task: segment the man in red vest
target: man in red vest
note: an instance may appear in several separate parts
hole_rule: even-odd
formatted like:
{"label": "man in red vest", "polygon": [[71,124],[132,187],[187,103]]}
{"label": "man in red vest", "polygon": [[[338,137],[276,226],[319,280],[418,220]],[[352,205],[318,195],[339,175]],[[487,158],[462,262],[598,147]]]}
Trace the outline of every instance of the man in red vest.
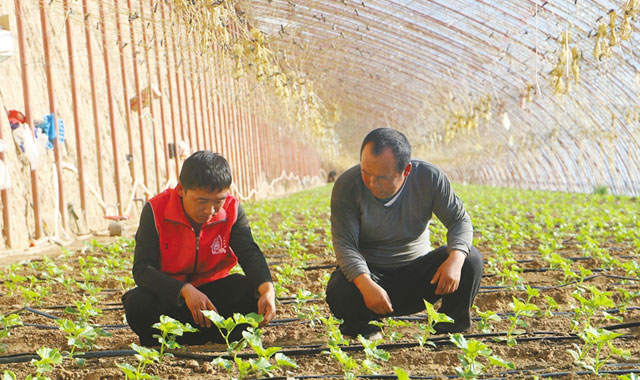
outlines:
{"label": "man in red vest", "polygon": [[[142,345],[151,346],[159,343],[151,336],[160,332],[152,327],[162,314],[196,326],[200,331],[186,334],[177,340],[183,344],[200,344],[223,341],[217,329],[202,313],[203,310],[214,310],[226,318],[237,313],[257,312],[264,316],[263,324],[269,323],[275,313],[275,294],[271,277],[265,258],[253,239],[247,217],[237,198],[229,194],[232,177],[228,163],[220,154],[209,151],[198,151],[185,160],[180,173],[178,185],[153,197],[143,208],[137,233],[133,269],[133,276],[137,286],[122,296],[127,320],[131,328],[139,337]],[[238,262],[246,275],[228,273]]]}

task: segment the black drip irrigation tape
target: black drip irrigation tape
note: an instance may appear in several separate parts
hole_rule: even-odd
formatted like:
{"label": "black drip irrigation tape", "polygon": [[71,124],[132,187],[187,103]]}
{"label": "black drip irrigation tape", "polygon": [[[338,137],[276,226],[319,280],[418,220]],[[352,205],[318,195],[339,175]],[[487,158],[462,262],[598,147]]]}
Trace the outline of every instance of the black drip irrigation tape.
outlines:
{"label": "black drip irrigation tape", "polygon": [[[578,280],[567,283],[554,286],[532,286],[533,289],[544,290],[542,291],[548,290],[552,290],[561,288],[577,284],[588,281],[601,276],[602,275],[598,274],[593,276],[585,277],[582,281]],[[480,290],[479,293],[496,293],[501,292],[505,290],[512,291],[514,287],[505,286],[499,287],[486,290]]]}
{"label": "black drip irrigation tape", "polygon": [[[536,376],[540,378],[571,376],[580,376],[593,375],[594,373],[589,371],[559,372],[545,373],[543,369],[526,369],[524,370],[514,370],[492,375],[481,375],[483,380],[500,380],[509,378],[514,376],[523,375]],[[620,370],[602,370],[598,372],[601,374],[607,374],[618,375],[636,373],[640,373],[640,367],[636,364],[630,364],[629,366],[635,365],[637,367]],[[422,380],[425,379],[438,379],[445,378],[452,379],[461,378],[457,375],[420,375],[410,374],[410,379]],[[344,378],[344,375],[337,375],[333,374],[329,375],[321,374],[315,375],[296,375],[295,379],[325,379]],[[378,374],[371,374],[369,375],[356,375],[355,377],[359,379],[396,379],[399,377],[395,374],[390,375]],[[259,378],[255,380],[287,380],[291,377],[270,377],[268,378]],[[620,363],[620,365],[626,365],[626,363]]]}
{"label": "black drip irrigation tape", "polygon": [[[518,342],[545,341],[553,341],[576,340],[581,338],[574,334],[561,336],[556,332],[541,332],[530,332],[529,335],[543,335],[541,336],[517,337]],[[327,350],[326,346],[319,344],[314,345],[294,346],[283,347],[279,352],[288,356],[294,356],[315,355]],[[75,355],[75,357],[82,358],[99,358],[110,357],[131,356],[137,353],[132,350],[107,350],[103,351],[93,351]],[[181,351],[168,350],[176,357],[188,359],[205,360],[210,361],[220,357],[227,359],[232,359],[231,357],[221,352],[217,354],[210,353],[206,354]],[[4,356],[0,356],[0,364],[17,363],[26,362],[39,357],[32,353],[23,353]],[[400,342],[381,344],[376,347],[383,349],[389,350],[418,347],[420,343],[414,342]],[[436,346],[446,346],[454,344],[450,341],[448,336],[436,336],[429,340]],[[484,334],[468,334],[464,336],[467,338],[496,338],[506,336],[506,333],[486,333]],[[359,344],[340,347],[344,351],[360,351],[365,350],[363,346]],[[636,326],[640,325],[640,322],[630,324],[609,326],[609,329],[616,329]],[[258,356],[254,353],[244,353],[237,356],[243,359],[254,358]],[[636,336],[624,335],[616,339],[636,339]]]}

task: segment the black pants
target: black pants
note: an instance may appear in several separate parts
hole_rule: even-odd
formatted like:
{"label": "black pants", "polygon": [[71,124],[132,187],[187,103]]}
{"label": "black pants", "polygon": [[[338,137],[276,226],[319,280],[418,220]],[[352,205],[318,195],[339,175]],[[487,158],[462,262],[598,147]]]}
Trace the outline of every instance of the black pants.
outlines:
{"label": "black pants", "polygon": [[443,296],[434,294],[438,284],[431,285],[430,282],[438,268],[448,257],[446,246],[442,246],[426,255],[418,258],[412,262],[399,268],[387,269],[375,268],[370,266],[371,278],[387,292],[390,298],[394,312],[390,314],[382,315],[377,314],[367,308],[359,290],[352,282],[348,281],[340,269],[335,270],[332,274],[327,286],[326,295],[326,300],[333,314],[344,321],[341,327],[342,334],[351,336],[364,335],[376,330],[375,326],[371,326],[367,322],[384,317],[404,315],[416,313],[425,309],[423,299],[432,304],[442,299],[439,311],[454,319],[456,326],[470,327],[470,310],[480,285],[483,264],[481,254],[476,248],[472,247],[463,265],[458,289],[453,293]]}
{"label": "black pants", "polygon": [[[187,333],[176,339],[180,344],[204,344],[210,341],[220,344],[224,341],[217,328],[212,324],[210,328],[196,326],[190,311],[186,305],[179,306],[155,295],[145,288],[136,287],[123,295],[122,300],[125,310],[127,321],[132,330],[139,336],[141,345],[148,346],[158,345],[158,340],[151,335],[160,334],[159,330],[153,328],[152,325],[159,321],[159,317],[164,314],[184,323],[189,323],[200,331],[193,333]],[[226,318],[231,316],[235,313],[247,314],[253,312],[257,312],[257,293],[255,288],[245,276],[239,274],[235,274],[197,287],[200,291],[207,295],[217,309],[219,314]],[[237,326],[232,335],[233,340],[238,340],[243,326]]]}

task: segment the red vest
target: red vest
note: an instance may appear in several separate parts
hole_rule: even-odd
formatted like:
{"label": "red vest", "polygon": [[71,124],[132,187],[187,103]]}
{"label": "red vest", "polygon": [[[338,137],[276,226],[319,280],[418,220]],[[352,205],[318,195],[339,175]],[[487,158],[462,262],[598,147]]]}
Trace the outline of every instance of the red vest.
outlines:
{"label": "red vest", "polygon": [[180,197],[175,189],[168,189],[153,197],[149,202],[152,208],[159,237],[161,260],[161,270],[173,278],[185,282],[189,282],[196,287],[215,280],[226,277],[238,261],[229,244],[230,231],[237,219],[238,199],[228,195],[222,208],[206,222],[202,225],[199,238],[197,238],[193,229],[185,214]]}

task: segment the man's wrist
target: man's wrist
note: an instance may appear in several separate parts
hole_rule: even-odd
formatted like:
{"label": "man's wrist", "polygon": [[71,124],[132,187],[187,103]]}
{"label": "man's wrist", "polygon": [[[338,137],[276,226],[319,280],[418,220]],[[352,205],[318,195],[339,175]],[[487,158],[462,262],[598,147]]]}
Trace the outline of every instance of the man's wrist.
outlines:
{"label": "man's wrist", "polygon": [[269,281],[265,282],[264,282],[258,286],[258,293],[261,295],[259,296],[263,296],[266,294],[271,292],[275,294],[273,283]]}

